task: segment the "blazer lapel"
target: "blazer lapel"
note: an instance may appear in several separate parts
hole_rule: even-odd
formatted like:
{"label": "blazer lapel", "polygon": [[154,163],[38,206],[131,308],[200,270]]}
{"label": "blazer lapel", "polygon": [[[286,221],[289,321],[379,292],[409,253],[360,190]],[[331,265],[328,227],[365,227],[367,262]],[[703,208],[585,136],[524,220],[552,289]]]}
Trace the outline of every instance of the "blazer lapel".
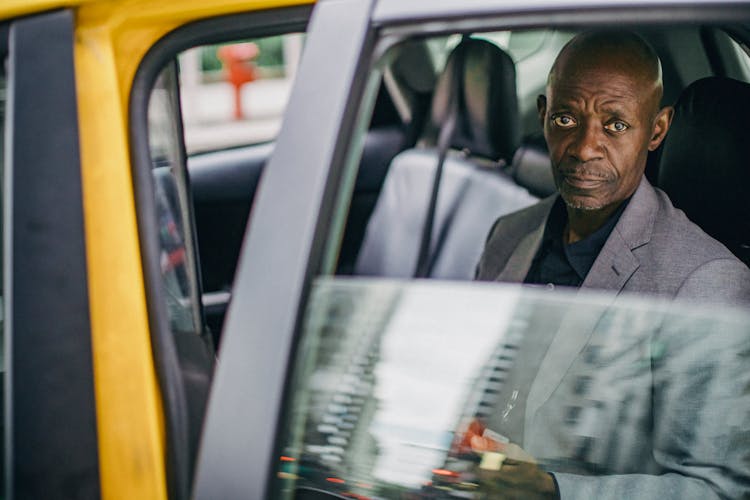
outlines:
{"label": "blazer lapel", "polygon": [[620,292],[628,280],[640,265],[638,259],[634,256],[628,243],[615,226],[580,288],[589,289],[610,290]]}
{"label": "blazer lapel", "polygon": [[534,438],[539,434],[535,429],[533,421],[539,408],[548,400],[559,386],[575,360],[582,352],[593,333],[606,308],[606,304],[599,302],[595,305],[589,304],[585,307],[572,307],[561,319],[555,335],[541,363],[536,376],[530,388],[527,398],[524,431],[524,445],[531,447],[526,451],[538,450],[540,446],[544,447],[544,443],[535,443]]}
{"label": "blazer lapel", "polygon": [[[508,259],[495,279],[495,281],[509,282],[522,283],[530,268],[534,258],[541,244],[544,233],[546,223],[555,200],[557,196],[551,196],[541,201],[536,207],[539,208],[536,215],[532,215],[526,225],[531,229],[520,237]],[[512,245],[514,237],[510,234],[507,245]]]}
{"label": "blazer lapel", "polygon": [[542,239],[546,222],[546,217],[539,226],[522,238],[508,260],[505,266],[496,279],[496,281],[520,283],[523,282],[531,266],[533,260],[541,244]]}

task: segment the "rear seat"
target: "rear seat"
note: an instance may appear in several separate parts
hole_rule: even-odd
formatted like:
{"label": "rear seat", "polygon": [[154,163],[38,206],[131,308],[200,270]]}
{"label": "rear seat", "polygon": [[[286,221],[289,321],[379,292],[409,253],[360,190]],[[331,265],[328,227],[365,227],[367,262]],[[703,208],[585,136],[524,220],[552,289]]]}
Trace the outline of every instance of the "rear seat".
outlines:
{"label": "rear seat", "polygon": [[[519,145],[520,128],[513,61],[502,49],[486,41],[467,38],[450,55],[445,69],[439,78],[432,103],[430,135],[422,142],[429,144],[449,112],[449,94],[454,71],[461,70],[457,125],[445,163],[438,198],[431,242],[430,277],[448,279],[472,279],[488,230],[496,218],[534,203],[538,198],[516,183],[511,176],[510,162]],[[392,162],[375,209],[367,227],[365,238],[355,266],[355,274],[406,278],[414,275],[422,232],[439,154],[435,145],[424,145],[401,152]]]}

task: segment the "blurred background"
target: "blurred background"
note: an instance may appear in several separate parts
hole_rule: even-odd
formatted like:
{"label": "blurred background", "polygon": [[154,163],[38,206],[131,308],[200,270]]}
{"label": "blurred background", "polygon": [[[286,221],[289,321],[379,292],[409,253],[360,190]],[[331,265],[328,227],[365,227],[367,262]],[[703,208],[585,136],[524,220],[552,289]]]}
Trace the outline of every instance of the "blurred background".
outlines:
{"label": "blurred background", "polygon": [[288,98],[304,40],[304,35],[299,32],[285,35],[246,40],[225,44],[200,46],[186,51],[179,55],[182,107],[187,153],[191,154],[272,140],[277,134]]}

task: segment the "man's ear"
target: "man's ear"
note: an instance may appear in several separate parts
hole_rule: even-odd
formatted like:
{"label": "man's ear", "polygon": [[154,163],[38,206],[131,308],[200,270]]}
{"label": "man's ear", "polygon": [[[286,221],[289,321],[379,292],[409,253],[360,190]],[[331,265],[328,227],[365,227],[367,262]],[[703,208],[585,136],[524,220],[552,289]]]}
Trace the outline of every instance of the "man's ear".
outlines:
{"label": "man's ear", "polygon": [[547,103],[546,96],[544,95],[539,95],[537,98],[537,102],[538,116],[542,127],[544,130]]}
{"label": "man's ear", "polygon": [[658,147],[664,139],[671,124],[674,113],[674,108],[671,106],[666,106],[659,111],[654,121],[654,126],[652,136],[648,147],[649,151],[653,151],[658,148]]}

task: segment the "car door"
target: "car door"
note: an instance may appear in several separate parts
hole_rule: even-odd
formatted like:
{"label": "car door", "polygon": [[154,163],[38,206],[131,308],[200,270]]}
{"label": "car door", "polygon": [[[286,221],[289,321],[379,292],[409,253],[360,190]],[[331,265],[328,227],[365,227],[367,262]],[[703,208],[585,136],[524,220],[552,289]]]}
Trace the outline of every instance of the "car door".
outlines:
{"label": "car door", "polygon": [[[483,372],[508,362],[491,333],[516,326],[525,332],[549,332],[550,325],[593,322],[609,334],[620,335],[631,324],[647,351],[630,350],[634,366],[652,357],[653,335],[667,323],[701,335],[686,324],[700,325],[718,333],[728,351],[740,352],[747,341],[747,310],[733,310],[727,316],[696,307],[705,320],[669,323],[687,310],[637,301],[610,309],[612,296],[542,295],[494,285],[334,277],[336,263],[367,124],[375,102],[380,76],[399,41],[413,37],[546,27],[564,30],[621,24],[644,29],[643,19],[670,27],[678,19],[717,25],[749,14],[744,2],[726,10],[709,7],[656,7],[643,1],[628,6],[583,2],[550,5],[446,1],[426,7],[419,2],[354,0],[345,2],[323,1],[316,6],[309,28],[307,44],[284,123],[253,209],[253,220],[244,241],[202,439],[195,488],[197,498],[287,497],[314,498],[361,497],[470,497],[487,492],[476,479],[444,466],[466,429],[459,426],[461,411],[483,406],[483,397],[493,393],[494,377]],[[560,413],[546,415],[556,425],[581,426],[580,436],[612,448],[611,435],[598,429],[596,412],[586,417],[572,410],[568,417]],[[619,396],[593,407],[604,409],[628,407]],[[575,353],[584,346],[559,340],[561,349]],[[411,413],[384,415],[399,405],[409,406]],[[745,381],[745,369],[733,361],[738,376]],[[420,399],[419,384],[424,384],[430,398]],[[485,327],[490,343],[479,348]],[[505,408],[510,415],[516,400],[511,396]],[[548,326],[527,327],[535,318]],[[586,389],[570,389],[586,400]],[[599,390],[606,392],[607,383],[598,378]],[[581,379],[596,373],[590,366]],[[730,412],[744,412],[742,402]],[[734,326],[721,326],[731,316]],[[407,464],[403,454],[412,445]],[[455,376],[440,377],[441,369]],[[444,461],[432,457],[436,449]]]}

